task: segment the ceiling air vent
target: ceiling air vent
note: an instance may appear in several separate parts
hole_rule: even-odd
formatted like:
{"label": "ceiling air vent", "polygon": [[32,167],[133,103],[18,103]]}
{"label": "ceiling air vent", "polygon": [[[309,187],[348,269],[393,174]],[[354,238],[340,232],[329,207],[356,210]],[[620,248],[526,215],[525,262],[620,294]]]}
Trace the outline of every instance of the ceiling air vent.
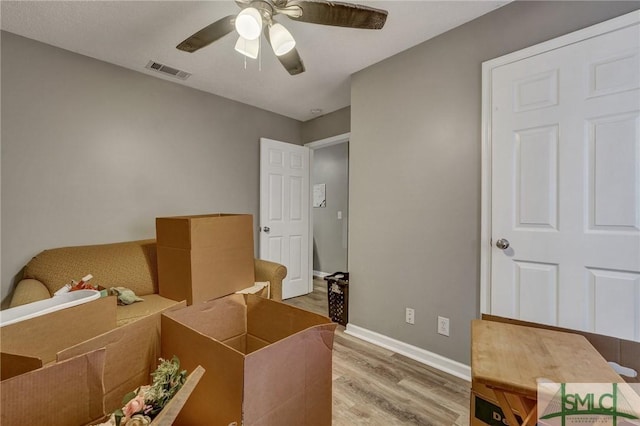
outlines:
{"label": "ceiling air vent", "polygon": [[149,61],[145,68],[158,72],[174,77],[185,80],[192,75],[187,72],[153,61]]}

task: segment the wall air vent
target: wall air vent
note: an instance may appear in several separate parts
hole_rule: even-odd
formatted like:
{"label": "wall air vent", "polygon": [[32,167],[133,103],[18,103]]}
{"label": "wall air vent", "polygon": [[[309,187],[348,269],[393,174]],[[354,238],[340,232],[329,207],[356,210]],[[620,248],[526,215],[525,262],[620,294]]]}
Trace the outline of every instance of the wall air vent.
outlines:
{"label": "wall air vent", "polygon": [[187,72],[150,60],[145,67],[146,68],[151,70],[184,80],[185,80],[192,75]]}

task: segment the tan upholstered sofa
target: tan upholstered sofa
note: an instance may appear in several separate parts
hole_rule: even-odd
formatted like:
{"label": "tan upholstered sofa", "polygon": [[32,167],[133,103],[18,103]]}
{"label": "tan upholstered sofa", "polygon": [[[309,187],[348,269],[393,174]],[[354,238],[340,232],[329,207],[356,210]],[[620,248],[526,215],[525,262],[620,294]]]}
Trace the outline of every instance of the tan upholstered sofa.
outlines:
{"label": "tan upholstered sofa", "polygon": [[[89,273],[93,275],[92,284],[107,288],[114,287],[126,287],[132,290],[145,301],[117,307],[117,325],[122,325],[144,316],[160,311],[177,303],[158,294],[157,262],[155,239],[108,244],[57,248],[43,251],[34,257],[23,269],[23,278],[17,285],[11,299],[10,306],[14,307],[27,303],[52,297],[53,293],[73,279],[78,280]],[[276,263],[254,259],[256,281],[269,281],[271,285],[271,299],[282,300],[282,281],[288,272],[284,266]]]}

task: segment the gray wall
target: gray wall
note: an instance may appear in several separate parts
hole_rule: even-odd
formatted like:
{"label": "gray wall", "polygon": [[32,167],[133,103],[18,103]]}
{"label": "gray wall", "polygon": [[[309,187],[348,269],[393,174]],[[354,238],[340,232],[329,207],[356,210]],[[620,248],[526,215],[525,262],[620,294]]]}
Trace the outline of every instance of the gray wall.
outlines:
{"label": "gray wall", "polygon": [[[314,222],[314,250],[313,267],[315,271],[330,273],[347,270],[348,224],[348,143],[314,150],[313,183],[327,183],[327,208],[313,208]],[[317,118],[302,123],[302,143],[308,143],[350,132],[350,107],[346,107]],[[343,220],[337,220],[337,210],[343,211]]]}
{"label": "gray wall", "polygon": [[6,298],[14,277],[29,259],[43,249],[61,246],[111,242],[155,237],[155,216],[212,212],[259,213],[259,137],[266,137],[294,143],[301,143],[301,122],[20,37],[2,32],[2,120],[1,199],[2,299]]}
{"label": "gray wall", "polygon": [[[351,323],[467,364],[470,356],[470,321],[478,316],[479,304],[481,121],[481,62],[488,60],[622,14],[638,8],[639,2],[515,2],[355,74],[352,79],[351,109],[349,258],[349,269],[351,273],[350,318]],[[450,317],[451,337],[436,334],[437,315]],[[405,307],[415,308],[415,326],[404,323]]]}
{"label": "gray wall", "polygon": [[307,143],[350,132],[350,120],[351,116],[350,111],[350,107],[346,107],[317,118],[307,121],[302,124],[302,142]]}
{"label": "gray wall", "polygon": [[[315,184],[325,183],[326,187],[326,208],[313,208],[313,248],[314,252],[313,263],[314,271],[330,273],[347,270],[348,212],[348,161],[349,151],[348,142],[313,150],[313,158],[312,181]],[[342,218],[338,219],[338,212],[342,213]]]}

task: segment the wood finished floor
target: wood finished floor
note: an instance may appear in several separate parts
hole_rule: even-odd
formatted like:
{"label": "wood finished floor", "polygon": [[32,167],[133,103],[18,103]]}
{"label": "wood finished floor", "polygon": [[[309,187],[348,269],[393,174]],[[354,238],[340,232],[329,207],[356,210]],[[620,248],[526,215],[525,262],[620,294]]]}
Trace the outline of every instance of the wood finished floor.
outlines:
{"label": "wood finished floor", "polygon": [[[335,336],[333,356],[333,426],[370,425],[388,426],[393,425],[456,426],[469,425],[469,394],[470,384],[463,380],[429,367],[403,356],[348,335],[344,332],[345,328],[338,325]],[[285,303],[324,315],[328,315],[326,281],[316,278],[314,282],[314,292],[309,295],[288,299]]]}

